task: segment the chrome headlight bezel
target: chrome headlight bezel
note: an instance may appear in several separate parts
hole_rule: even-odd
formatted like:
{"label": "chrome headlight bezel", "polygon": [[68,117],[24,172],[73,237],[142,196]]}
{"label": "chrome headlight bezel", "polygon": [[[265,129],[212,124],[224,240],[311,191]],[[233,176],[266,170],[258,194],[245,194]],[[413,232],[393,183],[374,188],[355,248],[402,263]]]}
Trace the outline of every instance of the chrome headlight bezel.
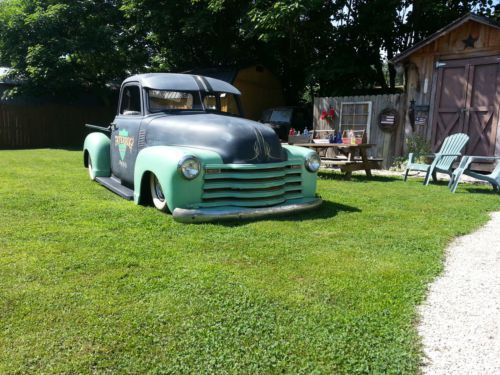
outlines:
{"label": "chrome headlight bezel", "polygon": [[192,180],[196,178],[200,174],[201,170],[201,164],[200,160],[196,157],[192,155],[185,155],[179,160],[178,164],[177,169],[181,176],[188,180]]}
{"label": "chrome headlight bezel", "polygon": [[321,160],[318,154],[314,152],[314,153],[309,154],[306,158],[304,162],[305,167],[308,171],[312,173],[316,173],[319,169],[321,165]]}

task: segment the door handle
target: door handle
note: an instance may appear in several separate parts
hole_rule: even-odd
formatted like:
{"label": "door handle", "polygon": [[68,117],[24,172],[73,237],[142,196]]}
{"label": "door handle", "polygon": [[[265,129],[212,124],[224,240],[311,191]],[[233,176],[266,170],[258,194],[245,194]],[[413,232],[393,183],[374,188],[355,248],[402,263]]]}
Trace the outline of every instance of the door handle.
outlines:
{"label": "door handle", "polygon": [[117,124],[115,123],[111,123],[110,126],[111,126],[111,130],[114,131],[118,129]]}

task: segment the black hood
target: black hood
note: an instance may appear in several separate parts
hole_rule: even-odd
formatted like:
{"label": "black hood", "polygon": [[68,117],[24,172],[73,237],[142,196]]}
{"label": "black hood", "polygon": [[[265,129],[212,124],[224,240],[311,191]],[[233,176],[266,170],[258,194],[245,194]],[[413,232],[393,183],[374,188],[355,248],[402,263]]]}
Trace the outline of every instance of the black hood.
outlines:
{"label": "black hood", "polygon": [[225,163],[273,163],[287,160],[286,152],[282,149],[280,141],[275,132],[269,127],[257,122],[227,115],[200,113],[202,114],[182,114],[170,115],[166,114],[153,117],[145,127],[146,133],[146,142],[147,146],[164,145],[180,145],[212,150],[218,153]]}

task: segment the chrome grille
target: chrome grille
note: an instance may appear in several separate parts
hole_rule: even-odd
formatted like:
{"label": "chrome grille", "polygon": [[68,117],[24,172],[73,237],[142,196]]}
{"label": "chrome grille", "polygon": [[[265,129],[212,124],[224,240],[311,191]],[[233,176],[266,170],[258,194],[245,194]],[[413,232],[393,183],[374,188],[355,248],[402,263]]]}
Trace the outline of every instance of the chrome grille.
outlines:
{"label": "chrome grille", "polygon": [[205,169],[202,199],[201,205],[205,207],[212,207],[226,205],[249,207],[270,206],[282,203],[290,199],[302,198],[302,181],[303,165],[295,163],[286,162],[267,166],[257,165],[208,165]]}

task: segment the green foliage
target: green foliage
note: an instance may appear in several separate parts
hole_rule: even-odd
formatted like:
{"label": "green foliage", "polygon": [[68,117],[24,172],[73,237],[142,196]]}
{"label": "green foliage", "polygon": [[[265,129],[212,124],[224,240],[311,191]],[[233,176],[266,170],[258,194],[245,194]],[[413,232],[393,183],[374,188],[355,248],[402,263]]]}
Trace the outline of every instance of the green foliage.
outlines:
{"label": "green foliage", "polygon": [[79,1],[7,0],[0,3],[0,63],[13,67],[15,73],[27,82],[21,89],[47,94],[66,93],[92,87],[103,88],[107,83],[124,75],[126,68],[130,69],[131,60],[127,53],[127,44],[122,38],[122,15],[117,7],[118,1],[83,0]]}
{"label": "green foliage", "polygon": [[408,153],[413,153],[415,156],[415,160],[421,162],[425,159],[425,155],[430,154],[431,150],[431,146],[428,140],[423,136],[418,134],[414,134],[404,139],[407,145],[407,149]]}
{"label": "green foliage", "polygon": [[400,42],[403,48],[406,48],[413,43],[423,39],[441,27],[448,24],[457,18],[469,12],[473,11],[479,14],[486,15],[492,15],[494,2],[491,0],[477,0],[473,1],[453,0],[425,0],[413,1],[407,0],[406,3],[412,4],[413,10],[409,12],[407,22],[400,25],[407,38],[403,38]]}
{"label": "green foliage", "polygon": [[317,95],[345,95],[362,90],[378,89],[386,92],[395,91],[396,75],[393,65],[388,65],[383,55],[390,59],[404,49],[460,16],[472,10],[482,14],[492,15],[493,0],[345,0],[335,1],[313,0],[196,0],[178,1],[156,0],[2,0],[0,4],[0,63],[14,68],[14,73],[27,81],[24,90],[67,94],[68,91],[102,87],[131,73],[149,71],[182,71],[200,67],[237,66],[259,63],[266,65],[281,78],[288,101],[294,104],[302,98]]}
{"label": "green foliage", "polygon": [[121,9],[131,28],[130,33],[137,42],[137,48],[146,46],[148,57],[147,63],[152,71],[176,71],[189,69],[197,67],[206,67],[222,65],[229,66],[248,61],[255,56],[256,48],[251,39],[244,39],[241,34],[241,18],[248,6],[248,1],[237,0],[231,1],[219,0],[215,1],[201,0],[194,0],[188,5],[184,2],[137,0],[124,0]]}
{"label": "green foliage", "polygon": [[397,171],[402,171],[404,168],[405,163],[406,163],[408,159],[407,155],[406,157],[399,156],[394,158],[392,164],[390,168],[390,170]]}
{"label": "green foliage", "polygon": [[470,232],[488,220],[487,211],[500,209],[498,197],[487,187],[460,188],[456,194],[450,194],[445,184],[422,187],[421,180],[404,183],[400,179],[355,177],[347,182],[336,174],[322,173],[318,189],[325,202],[316,212],[254,222],[194,225],[179,224],[150,207],[135,206],[88,179],[79,151],[37,150],[31,151],[0,151],[0,355],[0,373],[219,373],[417,374],[421,356],[415,324],[417,306],[422,300],[428,285],[442,269],[443,249],[456,236]]}
{"label": "green foliage", "polygon": [[263,0],[254,2],[248,13],[248,19],[243,29],[246,35],[257,36],[259,42],[264,45],[261,60],[279,75],[282,81],[286,97],[290,103],[295,103],[299,101],[301,94],[307,91],[312,92],[313,88],[317,82],[316,73],[328,59],[334,35],[334,27],[332,23],[331,15],[341,4],[316,0],[284,1],[272,1]]}

